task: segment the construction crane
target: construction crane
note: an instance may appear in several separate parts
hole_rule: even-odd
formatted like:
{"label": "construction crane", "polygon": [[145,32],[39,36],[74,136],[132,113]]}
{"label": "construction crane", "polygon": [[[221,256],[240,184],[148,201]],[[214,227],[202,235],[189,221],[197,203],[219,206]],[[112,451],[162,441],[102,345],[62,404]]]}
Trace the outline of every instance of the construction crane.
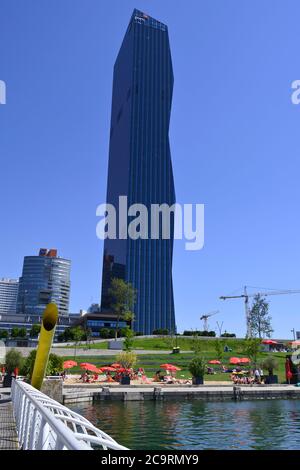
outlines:
{"label": "construction crane", "polygon": [[257,292],[253,294],[248,294],[247,290],[247,286],[245,286],[244,289],[244,294],[240,295],[225,296],[221,296],[220,299],[223,300],[229,299],[244,298],[245,308],[246,321],[247,331],[247,335],[248,337],[252,337],[252,333],[251,328],[250,321],[249,298],[254,296],[259,295],[263,297],[273,295],[297,294],[299,294],[300,290],[271,290],[267,292]]}
{"label": "construction crane", "polygon": [[215,310],[217,311],[213,311],[203,315],[200,318],[200,320],[203,320],[203,325],[204,331],[208,331],[208,318],[220,312],[218,311],[220,310]]}

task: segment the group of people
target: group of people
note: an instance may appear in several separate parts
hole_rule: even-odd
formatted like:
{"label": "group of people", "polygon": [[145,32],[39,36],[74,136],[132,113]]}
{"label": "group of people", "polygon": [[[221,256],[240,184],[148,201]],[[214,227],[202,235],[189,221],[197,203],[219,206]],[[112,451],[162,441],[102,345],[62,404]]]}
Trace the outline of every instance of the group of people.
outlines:
{"label": "group of people", "polygon": [[[106,371],[106,377],[100,381],[105,382],[111,383],[120,382],[124,375],[128,376],[132,380],[139,380],[143,383],[150,383],[149,379],[146,376],[143,368],[135,369],[129,369],[128,371],[124,372],[117,370],[115,372],[111,371]],[[85,383],[91,383],[99,381],[99,375],[96,373],[89,373],[88,371],[84,371],[80,377],[79,380]]]}
{"label": "group of people", "polygon": [[231,379],[234,384],[252,384],[256,383],[257,384],[264,383],[264,373],[262,369],[258,368],[257,368],[253,371],[238,372],[237,370],[233,370],[231,375]]}
{"label": "group of people", "polygon": [[156,382],[168,384],[191,384],[191,381],[187,379],[178,379],[167,370],[165,375],[164,376],[160,370],[158,370],[155,374],[153,378],[153,382]]}

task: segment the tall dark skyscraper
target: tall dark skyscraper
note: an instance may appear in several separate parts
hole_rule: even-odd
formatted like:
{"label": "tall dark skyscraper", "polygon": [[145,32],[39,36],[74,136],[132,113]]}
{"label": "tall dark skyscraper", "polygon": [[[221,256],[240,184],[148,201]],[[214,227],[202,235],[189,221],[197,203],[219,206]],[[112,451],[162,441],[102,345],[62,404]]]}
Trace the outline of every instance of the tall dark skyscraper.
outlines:
{"label": "tall dark skyscraper", "polygon": [[[114,67],[107,196],[107,202],[117,208],[121,194],[128,197],[128,206],[137,203],[144,204],[150,212],[151,204],[166,204],[171,205],[175,203],[175,194],[169,140],[169,128],[173,86],[173,74],[168,32],[166,25],[137,10],[134,10]],[[171,332],[175,332],[175,321],[172,276],[172,267],[174,224],[172,219],[170,239],[162,239],[161,233],[158,239],[106,239],[104,245],[102,292],[101,309],[110,310],[110,299],[108,294],[111,278],[118,277],[131,282],[137,291],[137,301],[135,307],[134,330],[152,335],[153,329],[166,328]]]}

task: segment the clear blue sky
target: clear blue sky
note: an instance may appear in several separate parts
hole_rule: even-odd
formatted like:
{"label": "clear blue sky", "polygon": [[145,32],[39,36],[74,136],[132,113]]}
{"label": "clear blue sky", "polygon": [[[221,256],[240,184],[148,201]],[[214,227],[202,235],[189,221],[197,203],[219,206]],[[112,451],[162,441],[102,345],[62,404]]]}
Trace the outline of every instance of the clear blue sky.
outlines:
{"label": "clear blue sky", "polygon": [[[229,294],[245,285],[295,289],[300,288],[299,150],[300,107],[291,104],[291,81],[300,79],[299,32],[300,5],[298,1],[262,0],[188,0],[184,1],[164,0],[1,0],[0,29],[0,79],[7,83],[7,104],[0,106],[0,150],[1,160],[0,183],[1,216],[0,245],[0,276],[19,277],[24,255],[36,254],[40,247],[58,248],[60,256],[72,259],[71,311],[75,312],[99,301],[103,244],[96,237],[96,206],[105,201],[113,65],[134,6],[168,24],[173,58],[175,83],[170,135],[177,199],[181,203],[204,203],[206,207],[205,248],[198,252],[185,252],[183,242],[176,242],[174,256],[174,285],[177,323],[180,331],[184,328],[200,328],[199,315],[220,308],[220,314],[211,319],[210,326],[214,328],[216,320],[223,321],[227,331],[245,335],[243,300],[220,302],[218,296]],[[300,295],[269,297],[276,337],[289,337],[291,328],[299,329]]]}

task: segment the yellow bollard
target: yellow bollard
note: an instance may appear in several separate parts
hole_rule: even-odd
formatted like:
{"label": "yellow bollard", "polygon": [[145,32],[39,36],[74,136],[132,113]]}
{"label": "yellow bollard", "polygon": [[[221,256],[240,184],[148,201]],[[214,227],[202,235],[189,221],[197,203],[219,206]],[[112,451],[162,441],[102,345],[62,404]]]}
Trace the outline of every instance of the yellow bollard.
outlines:
{"label": "yellow bollard", "polygon": [[42,322],[35,362],[31,381],[31,385],[40,391],[44,378],[49,356],[50,351],[52,344],[56,326],[58,318],[58,310],[56,304],[50,302],[47,306],[43,314]]}

